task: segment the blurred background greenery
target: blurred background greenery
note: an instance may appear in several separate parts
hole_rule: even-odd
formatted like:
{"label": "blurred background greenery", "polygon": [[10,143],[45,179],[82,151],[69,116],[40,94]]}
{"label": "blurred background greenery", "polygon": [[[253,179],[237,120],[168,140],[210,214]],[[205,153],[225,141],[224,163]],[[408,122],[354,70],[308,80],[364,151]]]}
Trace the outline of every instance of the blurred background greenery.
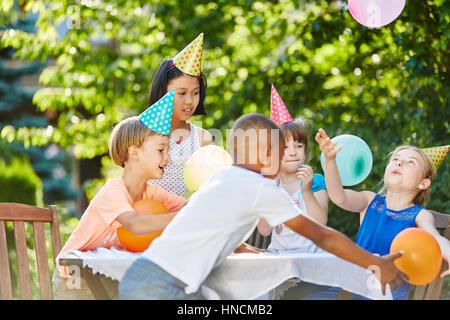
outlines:
{"label": "blurred background greenery", "polygon": [[[381,29],[371,29],[358,24],[349,14],[346,1],[253,1],[249,0],[187,1],[164,0],[146,1],[126,0],[106,1],[100,0],[48,1],[3,0],[0,6],[0,155],[1,161],[0,185],[10,184],[12,174],[1,174],[7,166],[18,167],[18,161],[27,161],[26,167],[35,172],[16,170],[18,186],[11,198],[2,197],[1,202],[21,198],[23,203],[58,204],[64,242],[92,197],[107,177],[121,175],[108,157],[107,142],[112,127],[123,118],[141,113],[147,107],[149,88],[154,74],[161,61],[176,54],[201,33],[205,34],[203,68],[208,80],[206,103],[208,115],[193,119],[205,129],[217,128],[224,133],[240,115],[250,112],[269,114],[271,83],[275,86],[293,116],[302,116],[310,121],[310,161],[315,171],[321,173],[318,147],[312,138],[319,127],[324,127],[331,136],[347,133],[359,136],[369,144],[374,156],[373,172],[355,190],[380,190],[388,153],[401,144],[429,147],[449,144],[449,78],[450,2],[442,0],[408,1],[400,17]],[[426,207],[448,214],[448,161],[444,161],[432,186],[432,196]],[[330,204],[329,225],[355,239],[359,224],[358,215],[347,213]],[[450,282],[447,277],[441,299],[450,299]],[[36,192],[27,190],[28,185],[35,186]],[[32,194],[38,194],[32,202]]]}

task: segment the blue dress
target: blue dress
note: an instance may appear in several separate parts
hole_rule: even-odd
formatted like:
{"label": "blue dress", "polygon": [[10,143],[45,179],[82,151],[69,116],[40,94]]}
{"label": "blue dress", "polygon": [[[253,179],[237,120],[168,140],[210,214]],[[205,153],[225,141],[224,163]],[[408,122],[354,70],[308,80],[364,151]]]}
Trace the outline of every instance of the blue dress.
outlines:
{"label": "blue dress", "polygon": [[[386,208],[386,198],[377,193],[365,213],[364,218],[357,235],[356,244],[370,252],[382,256],[390,253],[390,247],[393,240],[398,233],[407,228],[414,227],[417,214],[424,208],[418,205],[415,205],[405,209],[397,211]],[[330,287],[328,290],[322,291],[309,296],[305,299],[335,299],[337,294],[340,289],[336,287]],[[410,285],[402,279],[403,287],[397,287],[396,291],[391,290],[393,299],[398,300],[407,300]],[[355,294],[351,297],[354,299],[368,299]]]}
{"label": "blue dress", "polygon": [[[357,234],[356,243],[369,252],[378,254],[382,256],[390,253],[390,247],[392,242],[396,235],[406,228],[415,227],[415,222],[417,214],[424,208],[418,205],[415,205],[399,211],[397,211],[386,208],[386,198],[378,194],[376,195],[367,209],[362,223]],[[398,286],[396,291],[392,291],[393,298],[396,300],[407,300],[410,285],[402,279],[403,285],[400,289]]]}

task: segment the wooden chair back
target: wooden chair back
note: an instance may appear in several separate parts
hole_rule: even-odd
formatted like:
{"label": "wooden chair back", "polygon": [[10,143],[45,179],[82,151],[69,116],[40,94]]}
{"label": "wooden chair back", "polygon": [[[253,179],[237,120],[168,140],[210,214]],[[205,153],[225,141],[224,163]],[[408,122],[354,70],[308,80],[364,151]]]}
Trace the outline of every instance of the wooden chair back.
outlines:
{"label": "wooden chair back", "polygon": [[249,244],[255,247],[262,249],[267,249],[270,243],[270,235],[268,236],[262,236],[258,231],[256,227],[254,231],[251,235],[246,241]]}
{"label": "wooden chair back", "polygon": [[0,203],[0,298],[4,300],[9,300],[13,299],[13,292],[11,280],[11,273],[8,252],[5,221],[12,221],[17,259],[19,282],[19,286],[22,299],[28,300],[32,299],[32,292],[26,238],[25,222],[31,222],[33,226],[34,241],[41,299],[52,299],[52,291],[47,251],[44,222],[50,224],[53,258],[55,259],[61,248],[61,244],[58,217],[56,206],[51,205],[49,208],[42,208],[23,204],[13,203]]}

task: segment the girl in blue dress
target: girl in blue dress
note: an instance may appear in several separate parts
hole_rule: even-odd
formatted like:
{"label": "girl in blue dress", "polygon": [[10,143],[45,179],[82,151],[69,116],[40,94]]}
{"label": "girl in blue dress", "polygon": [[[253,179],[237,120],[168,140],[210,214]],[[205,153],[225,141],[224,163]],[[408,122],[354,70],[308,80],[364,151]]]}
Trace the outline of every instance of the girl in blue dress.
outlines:
{"label": "girl in blue dress", "polygon": [[[315,138],[325,157],[325,166],[324,171],[327,188],[330,199],[338,206],[347,211],[360,212],[360,226],[357,237],[356,243],[370,252],[382,255],[389,253],[392,241],[399,232],[409,227],[418,227],[430,233],[437,241],[441,249],[443,259],[450,263],[450,242],[439,234],[435,227],[433,214],[421,206],[429,196],[431,182],[435,174],[436,169],[423,150],[413,146],[400,146],[392,152],[385,170],[384,179],[384,186],[380,194],[369,191],[357,192],[353,190],[343,188],[338,172],[335,157],[342,147],[334,148],[337,143],[331,141],[323,129],[319,129]],[[403,286],[392,292],[393,299],[408,299],[409,284],[403,280]],[[450,269],[442,273],[441,278],[450,274]],[[328,290],[328,294],[337,292],[335,288]]]}

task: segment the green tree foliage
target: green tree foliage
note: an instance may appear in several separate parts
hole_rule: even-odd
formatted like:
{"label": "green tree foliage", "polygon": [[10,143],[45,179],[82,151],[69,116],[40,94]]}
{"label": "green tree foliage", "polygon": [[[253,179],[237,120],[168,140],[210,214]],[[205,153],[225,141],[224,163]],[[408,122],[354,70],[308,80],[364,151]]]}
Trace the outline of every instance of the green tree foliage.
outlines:
{"label": "green tree foliage", "polygon": [[[32,101],[35,92],[34,88],[25,86],[21,81],[24,77],[33,77],[33,75],[39,75],[46,64],[34,61],[30,63],[17,61],[12,59],[14,51],[11,47],[7,47],[0,51],[0,131],[6,126],[11,129],[18,128],[48,128],[49,121],[45,115],[36,108]],[[14,141],[11,136],[6,139],[0,138],[0,159],[4,159],[9,164],[13,158],[28,158],[32,163],[34,170],[43,182],[44,199],[45,203],[53,203],[59,200],[75,199],[78,195],[71,187],[70,174],[70,159],[65,151],[53,144],[40,147],[30,146],[34,140]],[[35,32],[35,23],[37,19],[32,13],[22,12],[17,4],[6,12],[0,12],[1,29],[13,28],[31,34]],[[10,198],[3,197],[3,201],[11,201],[18,198],[14,196]]]}
{"label": "green tree foliage", "polygon": [[6,165],[4,161],[0,159],[0,190],[3,190],[0,194],[0,202],[14,202],[27,204],[37,206],[42,206],[43,204],[42,183],[38,176],[37,176],[29,162],[29,161],[21,159],[13,159],[10,165]]}

